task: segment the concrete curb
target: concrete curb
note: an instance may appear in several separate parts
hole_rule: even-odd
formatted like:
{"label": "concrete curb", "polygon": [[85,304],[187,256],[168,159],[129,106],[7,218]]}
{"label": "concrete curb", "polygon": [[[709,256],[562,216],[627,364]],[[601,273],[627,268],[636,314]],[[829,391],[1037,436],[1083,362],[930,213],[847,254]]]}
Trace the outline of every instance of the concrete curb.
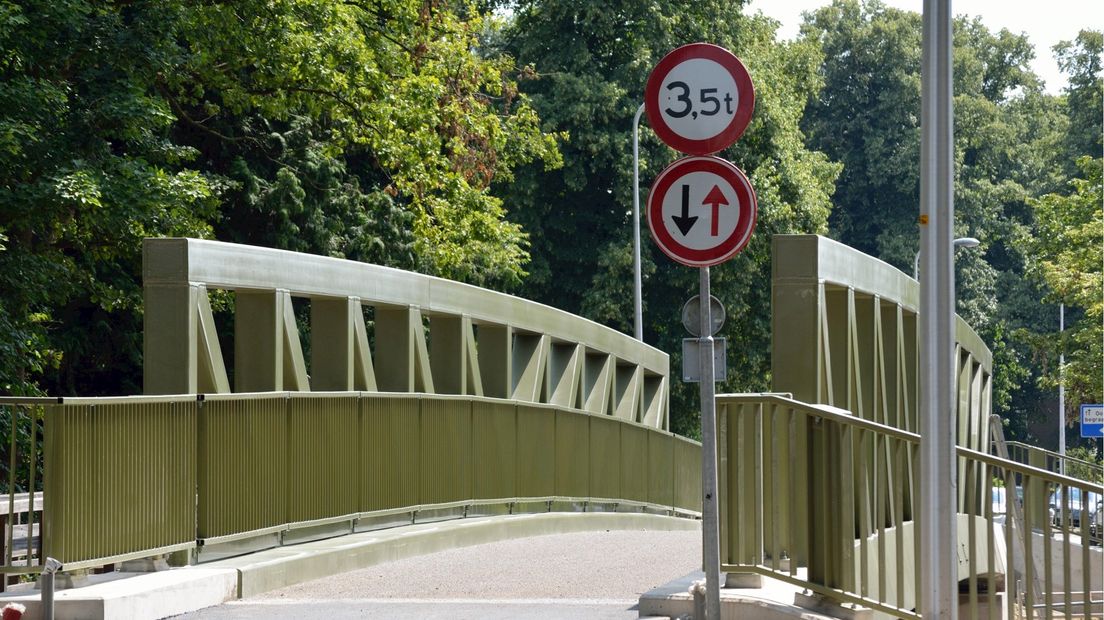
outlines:
{"label": "concrete curb", "polygon": [[[459,519],[355,534],[272,549],[204,564],[153,573],[110,573],[90,577],[88,585],[59,591],[55,599],[56,620],[113,618],[154,619],[177,615],[299,583],[364,568],[386,562],[439,551],[539,535],[612,530],[686,531],[700,529],[699,520],[638,513],[544,513],[532,515],[512,515]],[[26,620],[42,618],[38,592],[27,585],[22,590],[0,594],[0,605],[17,601],[27,606]]]}

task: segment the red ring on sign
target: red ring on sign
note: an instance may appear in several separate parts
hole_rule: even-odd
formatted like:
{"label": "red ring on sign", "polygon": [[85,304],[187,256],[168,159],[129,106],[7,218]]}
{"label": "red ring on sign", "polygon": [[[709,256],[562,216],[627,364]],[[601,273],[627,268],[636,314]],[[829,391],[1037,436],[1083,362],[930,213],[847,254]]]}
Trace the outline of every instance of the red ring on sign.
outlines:
{"label": "red ring on sign", "polygon": [[[647,204],[647,220],[654,241],[667,256],[678,263],[692,267],[712,266],[725,262],[745,248],[757,223],[757,197],[746,175],[735,165],[723,159],[712,156],[695,156],[677,160],[662,171],[656,179],[649,193]],[[693,172],[708,172],[720,177],[732,187],[737,197],[739,213],[737,226],[729,236],[712,248],[696,249],[685,246],[672,236],[663,220],[663,200],[670,188],[682,177]]]}
{"label": "red ring on sign", "polygon": [[[665,144],[681,152],[691,155],[708,155],[724,149],[736,142],[747,128],[754,110],[755,98],[754,88],[749,73],[741,61],[727,49],[707,43],[692,43],[672,50],[658,63],[649,76],[645,90],[645,108],[649,123],[656,134]],[[684,61],[699,58],[714,61],[726,69],[735,81],[738,95],[737,108],[729,125],[716,135],[707,139],[698,140],[682,137],[668,126],[659,109],[659,89],[668,73]]]}

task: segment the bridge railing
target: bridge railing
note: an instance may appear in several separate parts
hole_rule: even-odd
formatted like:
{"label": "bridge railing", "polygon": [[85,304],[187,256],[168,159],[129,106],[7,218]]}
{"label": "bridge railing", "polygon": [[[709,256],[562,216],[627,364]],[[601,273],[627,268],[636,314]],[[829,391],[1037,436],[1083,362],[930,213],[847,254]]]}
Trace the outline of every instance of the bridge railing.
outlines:
{"label": "bridge railing", "polygon": [[1009,440],[1006,444],[1010,459],[1022,463],[1059,473],[1064,473],[1071,476],[1090,480],[1104,480],[1104,468],[1099,464],[1019,442]]}
{"label": "bridge railing", "polygon": [[[28,564],[6,555],[0,573],[38,572],[43,556],[60,560],[67,571],[192,550],[202,561],[276,545],[398,525],[481,515],[545,512],[620,511],[696,516],[700,511],[700,444],[643,424],[559,406],[483,397],[355,392],[279,393],[56,399],[32,406],[39,434],[34,447],[44,464],[31,475],[42,482],[44,505],[28,511],[42,521],[41,546]],[[37,462],[34,455],[13,458]]]}
{"label": "bridge railing", "polygon": [[0,568],[0,592],[5,591],[10,576],[40,572],[43,563],[42,542],[43,477],[42,444],[45,405],[58,403],[56,398],[34,398],[0,397],[0,428],[5,431],[0,438],[0,483],[7,492],[0,494]]}
{"label": "bridge railing", "polygon": [[[917,618],[915,596],[919,586],[917,527],[911,510],[918,481],[919,435],[860,417],[831,406],[803,403],[781,395],[718,395],[721,472],[722,571],[763,575],[798,585],[836,604],[854,604],[896,617]],[[1051,612],[1081,617],[1100,613],[1103,554],[1088,544],[1088,516],[1103,487],[964,447],[957,448],[965,483],[958,520],[959,574],[963,618],[1049,618]],[[1072,508],[1052,514],[1050,504],[1058,496]],[[809,452],[796,440],[801,435],[813,438]],[[1022,516],[1016,520],[1005,514],[1018,510]],[[1095,591],[1096,608],[1088,599]]]}
{"label": "bridge railing", "polygon": [[[772,240],[772,375],[772,393],[789,393],[798,401],[831,405],[862,419],[914,433],[918,430],[918,326],[919,286],[916,281],[889,264],[830,239],[814,235],[775,235]],[[959,446],[986,452],[990,443],[988,419],[991,409],[992,354],[979,337],[960,317],[956,317],[954,363],[957,395],[957,435]],[[797,424],[795,441],[797,451],[821,452],[826,447],[813,445],[804,424]],[[799,555],[809,542],[799,538],[790,543],[787,532],[780,532],[782,548],[789,549],[803,565],[810,559]],[[970,488],[965,479],[965,462],[959,460],[958,503],[962,511]],[[913,508],[911,488],[906,490],[904,512],[910,515]],[[801,536],[810,529],[801,523],[796,535]],[[899,483],[912,486],[913,477],[904,477]],[[778,463],[787,476],[788,461]],[[842,466],[832,461],[828,467]]]}
{"label": "bridge railing", "polygon": [[[574,315],[538,303],[452,281],[359,262],[207,240],[174,238],[144,240],[144,392],[150,394],[309,391],[369,391],[483,396],[554,405],[600,414],[664,429],[668,428],[669,361],[667,354],[619,332]],[[232,363],[228,364],[216,324],[219,304],[212,305],[209,291],[231,291],[218,300],[233,307]]]}

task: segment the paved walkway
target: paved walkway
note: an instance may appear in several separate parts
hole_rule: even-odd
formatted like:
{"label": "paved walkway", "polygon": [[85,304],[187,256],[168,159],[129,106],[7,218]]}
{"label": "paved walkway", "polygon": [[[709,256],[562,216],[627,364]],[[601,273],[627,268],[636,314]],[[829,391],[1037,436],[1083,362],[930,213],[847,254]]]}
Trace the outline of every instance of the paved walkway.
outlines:
{"label": "paved walkway", "polygon": [[456,549],[376,565],[369,568],[308,582],[182,616],[198,620],[232,618],[390,618],[403,619],[428,618],[564,618],[637,618],[636,605],[641,594],[700,567],[700,531],[608,531],[536,536]]}

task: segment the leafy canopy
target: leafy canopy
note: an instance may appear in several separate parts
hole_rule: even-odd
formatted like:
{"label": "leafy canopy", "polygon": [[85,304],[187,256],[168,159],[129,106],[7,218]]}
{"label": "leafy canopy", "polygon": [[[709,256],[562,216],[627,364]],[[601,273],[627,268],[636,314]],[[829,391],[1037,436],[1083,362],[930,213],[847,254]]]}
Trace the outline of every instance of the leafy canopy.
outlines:
{"label": "leafy canopy", "polygon": [[434,1],[243,0],[239,2],[95,2],[91,0],[0,1],[0,245],[0,391],[19,393],[46,389],[59,395],[137,392],[141,345],[140,241],[145,236],[205,236],[385,263],[490,286],[516,286],[523,276],[528,244],[520,226],[506,220],[503,203],[489,191],[492,182],[509,180],[515,167],[538,159],[552,167],[560,163],[555,137],[542,131],[534,109],[513,83],[511,58],[481,54],[482,36],[493,26],[473,3]]}

